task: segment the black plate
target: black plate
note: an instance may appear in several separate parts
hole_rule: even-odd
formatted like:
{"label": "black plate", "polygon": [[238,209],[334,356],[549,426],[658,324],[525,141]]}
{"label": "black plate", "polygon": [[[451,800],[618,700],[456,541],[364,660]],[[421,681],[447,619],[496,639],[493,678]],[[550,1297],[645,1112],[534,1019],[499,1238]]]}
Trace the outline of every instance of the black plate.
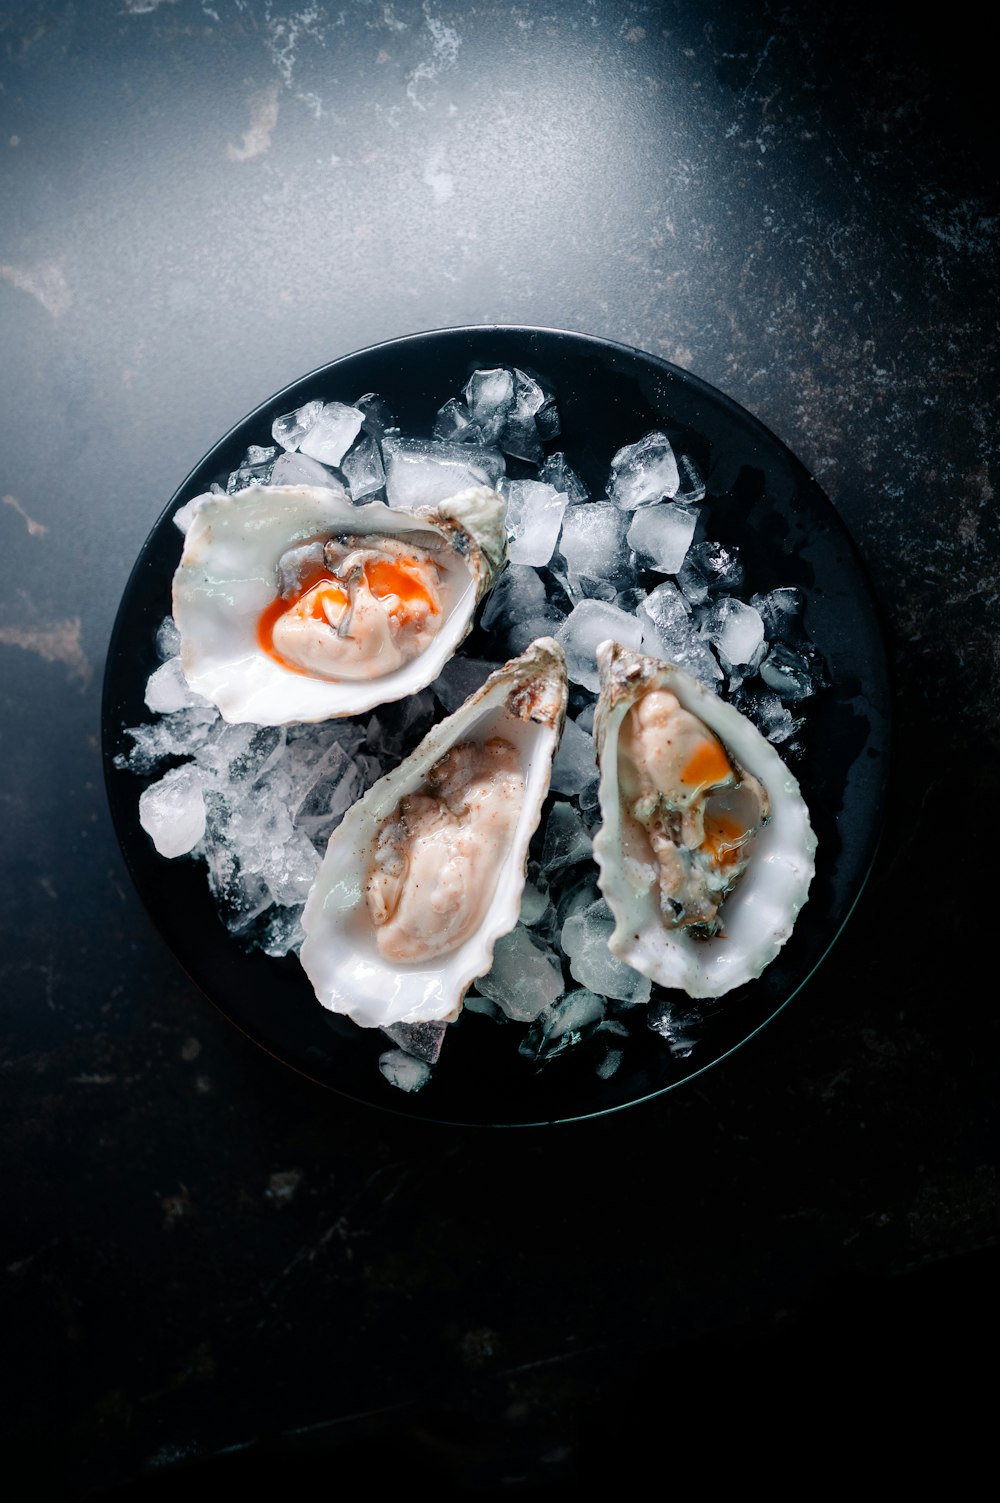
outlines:
{"label": "black plate", "polygon": [[[143,547],[123,595],[110,646],[103,695],[103,757],[112,817],[130,874],[157,927],[188,975],[233,1024],[283,1063],[349,1098],[404,1115],[455,1124],[525,1125],[570,1120],[622,1109],[688,1082],[753,1036],[799,991],[837,937],[864,884],[876,850],[887,774],[889,693],[884,645],[872,588],[855,547],[832,504],[795,456],[753,416],[703,381],[646,353],[578,333],[507,327],[477,327],[424,333],[372,347],[333,362],[288,386],[244,419],[207,454],[170,500]],[[129,746],[123,729],[149,720],[143,697],[147,677],[157,663],[154,634],[170,607],[170,588],[182,541],[170,518],[178,507],[235,468],[250,444],[269,444],[272,419],[314,398],[349,402],[372,390],[387,398],[404,433],[428,434],[442,401],[460,392],[473,367],[505,364],[529,369],[553,384],[562,425],[560,448],[594,495],[601,495],[613,453],[654,427],[680,429],[708,479],[709,536],[740,547],[750,591],[797,584],[806,597],[805,624],[825,663],[830,685],[803,706],[808,717],[797,773],[818,835],[816,878],[792,937],[762,977],[710,1008],[690,1057],[675,1060],[662,1038],[642,1028],[628,1044],[618,1073],[602,1080],[585,1043],[539,1068],[517,1052],[519,1030],[467,1012],[449,1033],[434,1076],[420,1092],[403,1092],[383,1080],[376,1060],[389,1043],[379,1030],[363,1030],[321,1008],[295,958],[273,959],[232,939],[221,923],[200,861],[161,859],[137,820],[142,780],[114,766],[114,756]]]}

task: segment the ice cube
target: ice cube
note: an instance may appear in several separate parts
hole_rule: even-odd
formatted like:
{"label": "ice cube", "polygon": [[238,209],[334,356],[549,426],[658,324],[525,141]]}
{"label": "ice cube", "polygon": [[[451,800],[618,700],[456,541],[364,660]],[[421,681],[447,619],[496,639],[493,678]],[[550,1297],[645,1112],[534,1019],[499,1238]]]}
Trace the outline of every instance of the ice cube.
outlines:
{"label": "ice cube", "polygon": [[351,405],[362,413],[364,432],[379,443],[389,430],[395,430],[395,419],[388,402],[377,393],[371,392],[361,396]]}
{"label": "ice cube", "polygon": [[379,1057],[379,1068],[381,1073],[391,1086],[407,1092],[416,1092],[423,1088],[431,1078],[432,1070],[430,1065],[424,1060],[415,1057],[401,1049],[396,1048],[382,1053]]}
{"label": "ice cube", "polygon": [[678,586],[693,605],[705,602],[711,593],[723,590],[739,591],[744,583],[744,572],[737,547],[728,547],[715,540],[706,540],[692,545],[678,575]]}
{"label": "ice cube", "polygon": [[299,451],[325,464],[339,466],[362,426],[365,417],[357,408],[336,401],[324,404],[321,411],[299,442]]}
{"label": "ice cube", "polygon": [[275,418],[272,425],[272,436],[276,444],[288,451],[297,450],[301,440],[310,430],[321,414],[324,405],[322,400],[313,400],[294,411]]}
{"label": "ice cube", "polygon": [[356,502],[372,497],[383,488],[385,477],[380,451],[377,443],[373,438],[366,436],[356,442],[345,456],[341,467],[352,499]]}
{"label": "ice cube", "polygon": [[339,483],[330,470],[316,460],[298,452],[284,452],[276,459],[271,472],[270,483],[276,486],[292,486],[307,485],[324,487],[341,490]]}
{"label": "ice cube", "polygon": [[793,644],[800,631],[800,622],[804,599],[802,592],[796,587],[778,587],[766,593],[752,595],[749,603],[758,610],[763,620],[765,635],[768,641],[779,640]]}
{"label": "ice cube", "polygon": [[161,714],[170,714],[183,709],[208,706],[209,702],[189,688],[178,656],[169,659],[153,672],[147,680],[145,691],[145,703],[151,711]]}
{"label": "ice cube", "polygon": [[608,1048],[595,1066],[595,1071],[601,1079],[609,1079],[619,1068],[624,1057],[624,1051],[619,1048]]}
{"label": "ice cube", "polygon": [[680,482],[678,467],[672,445],[664,433],[655,430],[647,434],[636,443],[623,447],[613,456],[607,491],[609,498],[623,510],[630,510],[676,496]]}
{"label": "ice cube", "polygon": [[273,471],[274,457],[277,453],[276,447],[265,448],[258,446],[250,446],[241,464],[227,478],[226,493],[231,495],[254,484],[266,485],[270,483]]}
{"label": "ice cube", "polygon": [[480,688],[487,678],[499,665],[495,662],[463,656],[456,656],[450,660],[431,687],[439,702],[448,714],[453,713],[469,696]]}
{"label": "ice cube", "polygon": [[627,534],[627,542],[648,566],[659,572],[676,575],[681,568],[694,536],[699,514],[693,509],[670,502],[663,502],[644,507],[634,512]]}
{"label": "ice cube", "polygon": [[672,582],[666,581],[651,592],[637,613],[637,618],[644,628],[643,652],[676,664],[709,688],[716,688],[722,678],[722,671],[708,643],[699,634],[691,618],[689,606]]}
{"label": "ice cube", "polygon": [[643,623],[639,618],[603,601],[583,600],[576,606],[556,633],[556,639],[566,652],[568,673],[571,680],[594,692],[599,690],[599,678],[596,661],[596,648],[602,641],[610,639],[636,651],[643,651]]}
{"label": "ice cube", "polygon": [[567,495],[571,506],[589,501],[589,494],[586,487],[569,465],[563,452],[558,452],[549,456],[544,462],[538,472],[539,481],[551,485],[558,491]]}
{"label": "ice cube", "polygon": [[167,771],[163,777],[143,791],[139,799],[139,821],[161,856],[172,858],[189,853],[204,837],[206,826],[206,809],[204,793],[207,780],[205,774],[191,762]]}
{"label": "ice cube", "polygon": [[511,562],[538,567],[546,564],[552,556],[567,507],[568,497],[549,485],[534,480],[516,480],[505,483],[503,493],[507,502],[508,555]]}
{"label": "ice cube", "polygon": [[706,494],[706,485],[700,471],[691,457],[684,454],[676,454],[679,474],[679,485],[674,499],[680,503],[689,504],[700,502]]}
{"label": "ice cube", "polygon": [[780,642],[775,642],[770,648],[760,666],[760,675],[764,682],[777,693],[782,700],[797,702],[814,693],[815,685],[808,660],[803,654]]}
{"label": "ice cube", "polygon": [[531,881],[526,881],[523,889],[519,915],[519,922],[529,928],[536,927],[542,920],[551,906],[547,894],[543,892]]}
{"label": "ice cube", "polygon": [[745,700],[739,702],[737,707],[751,718],[766,739],[775,744],[779,744],[788,740],[804,725],[804,717],[795,717],[775,692],[746,695]]}
{"label": "ice cube", "polygon": [[543,613],[546,605],[546,591],[544,582],[532,567],[513,563],[505,569],[487,600],[481,618],[481,623],[485,630],[503,630],[508,623]]}
{"label": "ice cube", "polygon": [[513,930],[497,939],[491,971],[477,980],[477,991],[496,1002],[508,1016],[516,1021],[530,1022],[548,1005],[562,995],[564,988],[561,964],[557,955],[519,922]]}
{"label": "ice cube", "polygon": [[581,817],[568,802],[558,800],[553,803],[547,820],[540,863],[540,875],[549,881],[558,873],[575,864],[592,859],[592,839]]}
{"label": "ice cube", "polygon": [[179,631],[172,616],[168,615],[163,620],[157,630],[155,640],[157,655],[164,661],[179,654],[181,644]]}
{"label": "ice cube", "polygon": [[572,574],[597,579],[610,580],[621,586],[631,581],[633,562],[627,538],[629,518],[613,505],[597,502],[566,508],[559,541],[559,550]]}
{"label": "ice cube", "polygon": [[578,795],[592,783],[596,782],[598,775],[595,744],[591,735],[580,728],[572,719],[567,716],[558,749],[553,763],[550,786],[553,792],[574,795]]}
{"label": "ice cube", "polygon": [[648,1003],[651,992],[650,980],[616,957],[609,948],[608,941],[615,927],[614,920],[606,902],[601,897],[581,912],[575,913],[566,919],[562,932],[562,947],[570,961],[571,975],[585,988],[600,995],[631,1005]]}
{"label": "ice cube", "polygon": [[753,607],[732,596],[724,596],[717,599],[702,622],[700,630],[702,635],[715,646],[728,665],[752,665],[762,646],[764,638],[764,626],[759,612]]}
{"label": "ice cube", "polygon": [[505,471],[503,455],[494,448],[475,448],[458,443],[405,438],[385,437],[382,448],[386,474],[386,492],[389,505],[395,507],[429,505],[449,498],[464,489],[483,485],[495,488]]}
{"label": "ice cube", "polygon": [[486,443],[495,443],[501,433],[508,415],[514,407],[514,381],[511,371],[505,368],[477,369],[470,377],[464,389],[464,393],[471,421],[478,425]]}
{"label": "ice cube", "polygon": [[304,938],[304,932],[301,924],[302,904],[286,908],[278,907],[267,913],[266,918],[263,922],[257,942],[260,948],[269,955],[276,958],[298,951]]}
{"label": "ice cube", "polygon": [[451,398],[438,410],[432,430],[432,435],[435,439],[446,441],[480,442],[482,438],[481,430],[470,418],[468,409],[460,399]]}
{"label": "ice cube", "polygon": [[604,1017],[605,999],[586,989],[578,988],[555,1003],[534,1021],[518,1049],[521,1054],[540,1060],[553,1058],[588,1035]]}

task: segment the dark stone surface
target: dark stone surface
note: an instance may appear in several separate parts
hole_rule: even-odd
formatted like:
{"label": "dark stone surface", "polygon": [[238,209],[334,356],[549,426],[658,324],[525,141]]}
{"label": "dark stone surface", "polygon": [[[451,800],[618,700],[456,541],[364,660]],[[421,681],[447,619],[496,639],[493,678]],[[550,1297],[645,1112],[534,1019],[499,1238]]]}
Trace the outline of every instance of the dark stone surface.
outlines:
{"label": "dark stone surface", "polygon": [[[836,1460],[881,1440],[888,1460],[977,1441],[968,1352],[996,1343],[998,1022],[991,978],[991,817],[997,785],[997,193],[991,69],[971,6],[923,19],[901,7],[696,3],[503,5],[124,0],[115,7],[31,0],[0,6],[2,421],[0,637],[3,838],[3,1453],[15,1497],[78,1497],[120,1486],[138,1494],[262,1477],[430,1479],[442,1490],[516,1490],[620,1481],[647,1455],[674,1466],[687,1445],[769,1449],[786,1426]],[[166,500],[211,443],[272,391],[339,354],[412,330],[486,321],[581,329],[645,348],[695,372],[755,413],[795,451],[833,499],[865,555],[884,613],[895,682],[897,758],[881,853],[853,918],[816,978],[763,1035],[685,1090],[605,1120],[515,1133],[436,1128],[365,1110],[310,1086],[253,1047],[211,1009],[164,949],[128,883],[105,806],[99,744],[100,678],[107,641],[131,564]]]}

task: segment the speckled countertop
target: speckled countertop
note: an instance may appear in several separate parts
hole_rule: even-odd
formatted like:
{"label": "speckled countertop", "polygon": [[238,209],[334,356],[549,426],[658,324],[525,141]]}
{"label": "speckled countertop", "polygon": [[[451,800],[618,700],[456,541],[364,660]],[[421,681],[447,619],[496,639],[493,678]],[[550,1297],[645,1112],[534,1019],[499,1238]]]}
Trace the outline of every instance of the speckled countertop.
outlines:
{"label": "speckled countertop", "polygon": [[[616,1483],[640,1460],[701,1433],[746,1441],[784,1421],[821,1444],[858,1433],[887,1380],[905,1389],[913,1428],[891,1432],[903,1452],[961,1383],[967,1349],[996,1336],[998,1026],[989,959],[989,820],[997,784],[997,271],[1000,236],[989,65],[969,6],[951,7],[944,23],[852,2],[820,17],[804,4],[558,0],[546,5],[200,0],[0,1],[0,317],[0,667],[3,839],[3,1457],[17,1497],[80,1497],[123,1485],[138,1493],[254,1475],[424,1478],[459,1491]],[[106,809],[99,737],[102,665],[117,607],[136,554],[174,488],[217,438],[274,390],[341,354],[410,331],[493,321],[577,329],[641,347],[696,373],[760,417],[816,475],[860,545],[883,611],[895,687],[896,763],[880,856],[854,916],[818,975],[764,1034],[688,1088],[606,1119],[510,1134],[409,1124],[315,1088],[256,1049],[211,1009],[162,944],[129,882]],[[853,1376],[832,1407],[812,1400],[840,1360]]]}

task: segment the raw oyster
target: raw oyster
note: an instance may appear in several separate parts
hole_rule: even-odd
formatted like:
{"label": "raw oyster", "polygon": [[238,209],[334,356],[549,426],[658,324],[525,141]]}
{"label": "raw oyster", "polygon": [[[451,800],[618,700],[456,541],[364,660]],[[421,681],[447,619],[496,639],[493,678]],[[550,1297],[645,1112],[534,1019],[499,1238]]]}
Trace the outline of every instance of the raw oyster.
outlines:
{"label": "raw oyster", "polygon": [[496,671],[458,710],[435,726],[406,760],[370,788],[334,831],[304,909],[301,962],[322,1005],[368,1027],[450,1021],[457,1016],[470,983],[490,969],[495,941],[514,927],[519,914],[530,839],[538,822],[566,712],[567,682],[564,652],[554,640],[542,637]]}
{"label": "raw oyster", "polygon": [[663,986],[681,988],[694,998],[717,997],[760,975],[788,938],[813,878],[816,841],[798,784],[774,748],[739,711],[675,666],[606,641],[597,648],[601,685],[594,726],[600,772],[601,827],[592,845],[601,889],[616,921],[609,945],[622,960]]}
{"label": "raw oyster", "polygon": [[191,504],[183,554],[173,582],[173,615],[181,636],[181,660],[189,687],[216,704],[226,721],[274,725],[352,715],[418,691],[436,677],[470,629],[477,604],[491,586],[506,558],[505,502],[488,487],[471,488],[433,507],[410,511],[374,502],[356,507],[342,490],[324,487],[251,486],[232,495],[207,494]]}

